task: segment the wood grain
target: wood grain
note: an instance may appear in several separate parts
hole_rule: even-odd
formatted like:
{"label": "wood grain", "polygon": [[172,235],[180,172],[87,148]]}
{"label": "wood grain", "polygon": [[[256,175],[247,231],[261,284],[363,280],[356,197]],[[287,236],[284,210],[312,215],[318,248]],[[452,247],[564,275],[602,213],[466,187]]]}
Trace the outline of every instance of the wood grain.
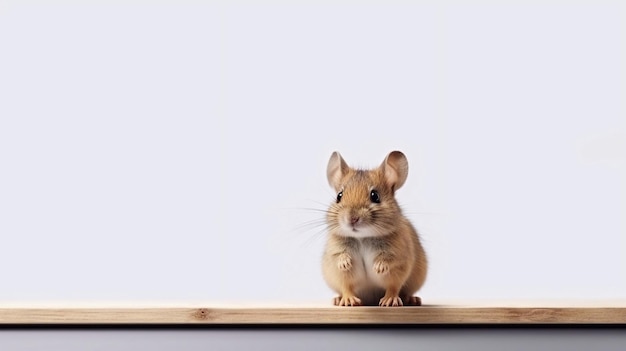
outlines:
{"label": "wood grain", "polygon": [[300,307],[294,306],[272,307],[222,307],[218,306],[194,307],[7,307],[0,307],[0,324],[24,325],[33,324],[94,324],[98,325],[151,324],[181,325],[190,324],[223,324],[227,325],[278,324],[293,325],[328,324],[332,325],[351,324],[527,324],[626,324],[626,307],[622,304],[616,306],[592,304],[575,306],[571,305],[556,305],[552,306],[543,304],[518,306],[513,304],[505,305],[484,305],[429,305],[418,307],[385,308],[379,307]]}

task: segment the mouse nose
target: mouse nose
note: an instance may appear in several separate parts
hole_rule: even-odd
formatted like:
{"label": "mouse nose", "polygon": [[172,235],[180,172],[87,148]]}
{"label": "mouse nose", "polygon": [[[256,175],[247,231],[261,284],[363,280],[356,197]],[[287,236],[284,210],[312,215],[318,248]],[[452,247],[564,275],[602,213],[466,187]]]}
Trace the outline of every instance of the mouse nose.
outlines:
{"label": "mouse nose", "polygon": [[360,218],[357,216],[352,216],[350,219],[350,223],[353,225],[357,223],[358,222]]}

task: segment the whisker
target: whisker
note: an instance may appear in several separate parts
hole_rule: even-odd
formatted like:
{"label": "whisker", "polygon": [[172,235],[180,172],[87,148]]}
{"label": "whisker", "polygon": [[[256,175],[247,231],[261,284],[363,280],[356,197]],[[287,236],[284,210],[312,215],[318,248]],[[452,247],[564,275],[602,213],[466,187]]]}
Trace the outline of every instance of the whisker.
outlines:
{"label": "whisker", "polygon": [[444,216],[446,215],[442,213],[430,212],[419,212],[411,211],[407,211],[403,213],[405,214],[414,215],[429,215],[440,216]]}
{"label": "whisker", "polygon": [[406,208],[410,208],[412,206],[405,206],[405,204],[399,204],[400,210],[401,208],[402,213],[406,214],[419,215],[432,215],[436,216],[439,215],[443,216],[447,215],[445,213],[435,212],[426,212],[409,210],[405,210]]}
{"label": "whisker", "polygon": [[309,199],[306,201],[310,201],[316,204],[325,207],[323,208],[327,208],[329,205],[328,201],[327,203],[322,202],[315,200]]}
{"label": "whisker", "polygon": [[327,229],[325,228],[322,229],[317,231],[306,240],[303,244],[303,245],[308,247],[309,246],[316,240],[320,239],[321,236],[327,232]]}
{"label": "whisker", "polygon": [[298,231],[303,230],[307,231],[318,228],[322,227],[326,227],[327,224],[323,221],[311,221],[297,225],[294,229],[294,231]]}
{"label": "whisker", "polygon": [[280,210],[284,210],[286,211],[291,210],[310,211],[322,212],[326,212],[326,209],[315,208],[309,207],[292,207],[288,208],[280,208]]}

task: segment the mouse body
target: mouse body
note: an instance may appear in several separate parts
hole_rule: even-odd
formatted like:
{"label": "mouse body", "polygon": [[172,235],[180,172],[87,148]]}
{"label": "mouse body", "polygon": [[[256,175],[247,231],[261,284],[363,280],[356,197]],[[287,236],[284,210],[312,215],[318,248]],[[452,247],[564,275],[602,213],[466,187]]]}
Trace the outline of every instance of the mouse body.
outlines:
{"label": "mouse body", "polygon": [[427,267],[426,255],[416,230],[402,212],[395,198],[395,193],[404,183],[408,175],[408,163],[404,153],[397,151],[392,151],[377,169],[368,170],[350,168],[337,151],[332,154],[327,167],[327,178],[337,195],[327,211],[328,236],[322,259],[322,270],[325,281],[338,295],[334,300],[334,305],[343,306],[373,305],[388,306],[421,305],[421,299],[414,295],[421,287],[426,279]]}

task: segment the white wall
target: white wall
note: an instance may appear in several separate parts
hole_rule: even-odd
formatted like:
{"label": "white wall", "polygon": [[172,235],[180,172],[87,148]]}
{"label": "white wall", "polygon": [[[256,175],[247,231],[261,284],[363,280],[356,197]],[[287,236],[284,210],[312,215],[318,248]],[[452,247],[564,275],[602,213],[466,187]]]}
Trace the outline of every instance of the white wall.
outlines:
{"label": "white wall", "polygon": [[326,183],[325,166],[331,152],[338,149],[351,164],[375,167],[392,148],[406,152],[410,163],[410,177],[397,197],[421,233],[431,260],[430,278],[421,293],[425,300],[452,298],[611,298],[626,297],[626,3],[615,1],[500,1],[365,1],[237,1],[231,2],[159,1],[4,1],[0,8],[0,301],[207,301],[329,301],[332,294],[322,280],[319,265],[324,236],[321,224],[322,211],[335,196]]}

